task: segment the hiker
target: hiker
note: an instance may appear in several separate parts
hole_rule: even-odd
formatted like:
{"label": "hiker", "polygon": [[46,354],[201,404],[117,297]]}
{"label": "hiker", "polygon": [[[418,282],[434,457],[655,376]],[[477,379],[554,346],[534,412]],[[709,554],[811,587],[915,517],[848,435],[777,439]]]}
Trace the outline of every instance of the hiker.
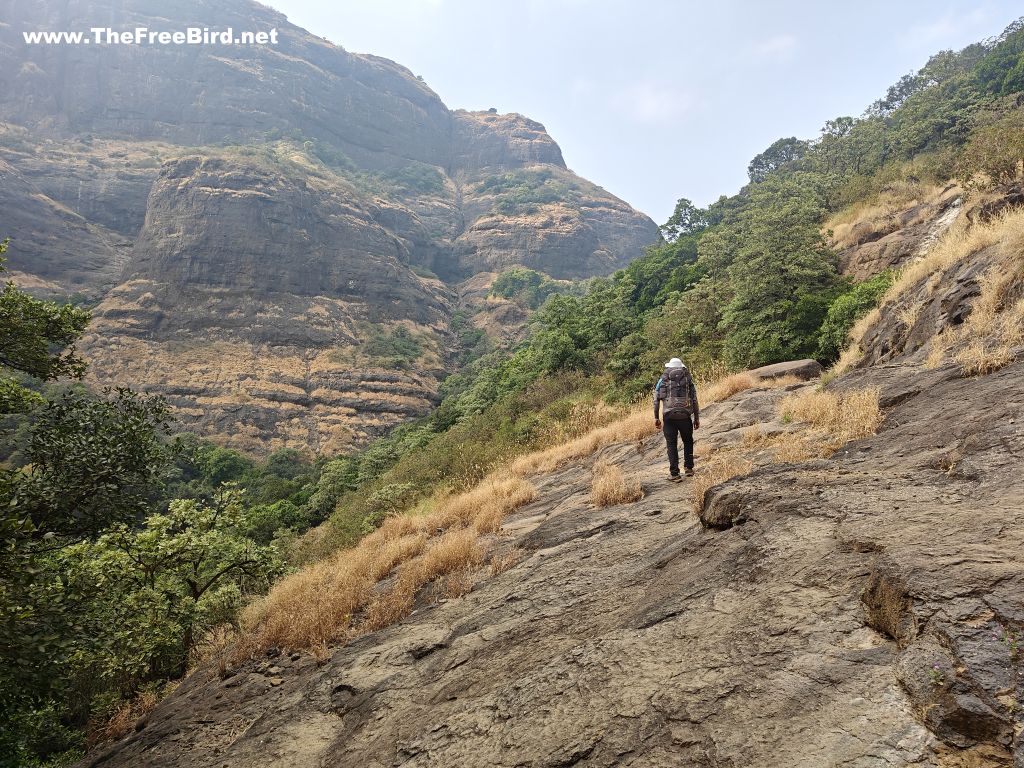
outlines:
{"label": "hiker", "polygon": [[[680,482],[678,447],[678,436],[682,436],[684,451],[684,467],[686,476],[692,476],[694,463],[693,446],[693,430],[700,428],[699,408],[695,386],[689,371],[679,358],[672,358],[665,366],[665,370],[654,389],[654,415],[656,428],[662,428],[666,440],[670,469],[670,480]],[[658,414],[664,401],[663,413]],[[660,419],[664,418],[664,427]]]}

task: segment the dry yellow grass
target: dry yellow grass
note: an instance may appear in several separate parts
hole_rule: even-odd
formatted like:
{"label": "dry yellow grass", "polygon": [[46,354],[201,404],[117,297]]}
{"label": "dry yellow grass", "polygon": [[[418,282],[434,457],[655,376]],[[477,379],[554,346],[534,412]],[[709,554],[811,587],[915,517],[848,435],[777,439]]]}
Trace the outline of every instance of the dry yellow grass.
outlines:
{"label": "dry yellow grass", "polygon": [[[857,230],[893,231],[901,225],[899,217],[900,213],[915,205],[937,199],[942,194],[942,188],[937,186],[927,186],[906,182],[892,186],[874,197],[857,203],[837,213],[826,222],[823,229],[832,232],[832,241],[835,248],[842,249],[855,245]],[[908,224],[917,224],[924,220],[928,214],[927,210]]]}
{"label": "dry yellow grass", "polygon": [[813,389],[808,389],[786,396],[779,405],[780,416],[786,421],[795,420],[805,422],[827,434],[835,448],[851,440],[867,436],[876,432],[883,418],[879,404],[879,389],[873,388],[845,393],[838,393]]}
{"label": "dry yellow grass", "polygon": [[639,501],[643,496],[643,491],[639,482],[633,478],[626,478],[618,467],[607,462],[598,460],[594,465],[591,492],[591,501],[598,507],[603,507]]}
{"label": "dry yellow grass", "polygon": [[947,270],[978,252],[998,242],[1001,237],[1001,231],[1008,217],[1004,215],[985,225],[972,225],[964,219],[954,224],[926,255],[912,262],[903,269],[883,298],[881,303],[883,307],[892,303],[924,278]]}
{"label": "dry yellow grass", "polygon": [[[1012,262],[1014,254],[1019,265],[1024,239],[1024,211],[1016,209],[1004,213],[986,224],[972,224],[965,219],[958,220],[927,253],[905,267],[881,300],[879,308],[872,311],[855,324],[849,335],[850,343],[832,370],[836,374],[844,372],[854,366],[862,356],[862,343],[867,331],[879,321],[884,311],[903,301],[906,305],[896,313],[897,319],[907,325],[912,324],[921,308],[921,300],[908,300],[906,295],[926,278],[925,291],[930,295],[937,287],[946,272],[986,248],[999,244],[1002,262]],[[979,367],[1000,366],[1007,356],[1007,348],[998,343],[967,345],[973,347],[964,352],[961,364],[966,372],[974,371]],[[940,364],[948,348],[985,329],[979,327],[972,331],[962,326],[957,335],[945,338],[937,337],[936,342],[943,349],[937,350],[934,344],[926,364],[934,366]],[[979,316],[979,321],[985,317],[984,313]]]}
{"label": "dry yellow grass", "polygon": [[[242,615],[243,632],[236,647],[236,659],[273,646],[321,650],[359,633],[381,628],[408,615],[428,584],[434,583],[433,597],[459,595],[468,589],[487,552],[481,537],[498,531],[506,515],[535,499],[536,489],[524,478],[533,473],[550,473],[570,461],[586,457],[609,444],[643,439],[656,432],[647,406],[567,442],[519,457],[503,470],[492,472],[473,488],[461,494],[429,500],[427,513],[393,516],[353,548],[336,553],[280,580],[265,597],[249,606]],[[595,474],[594,503],[621,503],[642,497],[639,485],[623,477],[619,469],[607,465]],[[752,386],[781,386],[792,382],[789,378],[761,383],[749,376],[740,375],[702,389],[701,398],[705,404],[724,399]],[[749,469],[749,461],[715,459],[699,475],[719,482]],[[491,571],[499,572],[511,564],[500,559],[491,563]]]}
{"label": "dry yellow grass", "polygon": [[711,384],[699,394],[699,401],[709,404],[713,402],[719,402],[727,399],[741,392],[760,385],[760,381],[749,373],[743,372],[727,376]]}
{"label": "dry yellow grass", "polygon": [[703,510],[707,491],[712,487],[735,477],[748,474],[754,466],[752,459],[761,454],[760,463],[764,463],[763,451],[772,450],[768,461],[783,462],[797,462],[826,457],[851,440],[874,433],[882,422],[878,389],[870,389],[838,394],[811,387],[806,387],[783,398],[779,405],[779,413],[783,420],[804,422],[809,426],[794,432],[768,436],[758,426],[748,427],[735,447],[704,452],[708,460],[694,475],[690,488],[692,505],[698,514]]}
{"label": "dry yellow grass", "polygon": [[466,593],[471,585],[471,574],[483,561],[485,549],[475,531],[468,528],[460,528],[448,532],[436,539],[420,557],[404,563],[390,586],[375,594],[367,607],[357,632],[368,632],[380,629],[404,618],[414,607],[417,595],[422,587],[441,578],[445,579],[435,591],[434,597],[453,597]]}
{"label": "dry yellow grass", "polygon": [[732,451],[721,450],[712,455],[712,459],[696,471],[690,482],[690,494],[694,510],[699,514],[703,510],[706,494],[709,489],[732,478],[748,474],[753,467],[753,463]]}
{"label": "dry yellow grass", "polygon": [[774,458],[776,462],[791,463],[798,463],[814,458],[824,458],[831,452],[828,443],[819,439],[815,440],[813,436],[801,435],[788,435],[785,439],[777,438],[774,443]]}
{"label": "dry yellow grass", "polygon": [[519,563],[523,557],[523,553],[520,548],[513,546],[505,551],[492,556],[490,560],[489,569],[490,575],[494,576],[504,572],[510,569]]}
{"label": "dry yellow grass", "polygon": [[509,474],[492,473],[484,478],[478,485],[463,493],[438,500],[435,505],[436,511],[426,517],[422,523],[427,530],[446,529],[455,526],[471,526],[481,533],[489,533],[497,530],[505,516],[511,511],[533,500],[537,494],[532,485],[520,477]]}
{"label": "dry yellow grass", "polygon": [[509,468],[510,473],[521,476],[538,473],[551,473],[570,461],[591,455],[601,448],[616,443],[641,439],[654,433],[653,418],[649,408],[645,407],[625,417],[568,442],[524,455],[513,461]]}
{"label": "dry yellow grass", "polygon": [[[87,745],[91,748],[104,743],[120,739],[132,732],[138,720],[153,710],[161,698],[153,691],[144,691],[129,701],[122,704],[107,721],[99,725],[91,727],[87,736]],[[169,693],[172,688],[170,688],[164,693]]]}
{"label": "dry yellow grass", "polygon": [[985,228],[989,230],[988,238],[996,237],[999,243],[996,262],[980,280],[980,294],[972,304],[971,312],[964,323],[934,338],[926,362],[927,366],[934,367],[942,363],[949,354],[967,376],[993,372],[1012,362],[1014,348],[1024,344],[1024,211],[1019,210],[996,220]]}
{"label": "dry yellow grass", "polygon": [[[571,461],[589,456],[602,448],[615,443],[638,440],[649,436],[655,432],[650,406],[646,403],[635,411],[609,424],[597,428],[575,439],[524,455],[514,460],[508,469],[511,474],[521,476],[540,473],[551,473]],[[791,375],[772,380],[759,380],[748,373],[739,373],[724,376],[706,384],[698,384],[698,400],[704,406],[727,399],[738,393],[754,387],[776,387],[787,386],[801,380]]]}
{"label": "dry yellow grass", "polygon": [[828,372],[831,379],[853,368],[863,357],[862,343],[867,331],[881,319],[881,312],[879,308],[874,308],[858,320],[853,326],[848,334],[849,345],[844,350],[835,364]]}
{"label": "dry yellow grass", "polygon": [[[497,529],[505,515],[533,499],[537,491],[523,478],[494,474],[466,493],[436,501],[436,511],[426,515],[401,515],[388,518],[381,527],[363,539],[355,548],[345,550],[282,579],[262,598],[243,612],[243,633],[236,656],[275,646],[316,649],[344,641],[351,633],[379,628],[411,611],[418,589],[436,577],[479,566],[483,555],[479,534]],[[401,565],[393,587],[379,595],[375,586]],[[366,611],[357,628],[352,625],[360,611]],[[445,591],[448,595],[456,591],[452,578]]]}

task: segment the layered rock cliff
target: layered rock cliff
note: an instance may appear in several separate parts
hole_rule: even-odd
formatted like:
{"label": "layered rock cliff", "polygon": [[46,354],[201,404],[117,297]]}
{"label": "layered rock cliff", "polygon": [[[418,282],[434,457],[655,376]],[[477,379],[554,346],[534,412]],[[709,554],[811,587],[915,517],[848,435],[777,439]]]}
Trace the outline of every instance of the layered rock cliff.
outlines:
{"label": "layered rock cliff", "polygon": [[[19,282],[43,293],[79,293],[98,303],[84,347],[94,383],[125,384],[168,395],[187,427],[247,450],[266,451],[284,445],[332,452],[345,450],[428,408],[452,363],[449,321],[466,279],[521,264],[563,279],[608,273],[632,260],[659,235],[651,219],[567,169],[558,146],[541,125],[520,115],[450,111],[424,82],[393,61],[349,52],[290,24],[280,13],[246,0],[9,2],[0,9],[0,192],[4,232],[12,237],[9,265]],[[277,46],[25,45],[22,31],[87,30],[97,27],[162,30],[197,26],[279,32]],[[403,360],[372,352],[395,333],[411,336]]]}

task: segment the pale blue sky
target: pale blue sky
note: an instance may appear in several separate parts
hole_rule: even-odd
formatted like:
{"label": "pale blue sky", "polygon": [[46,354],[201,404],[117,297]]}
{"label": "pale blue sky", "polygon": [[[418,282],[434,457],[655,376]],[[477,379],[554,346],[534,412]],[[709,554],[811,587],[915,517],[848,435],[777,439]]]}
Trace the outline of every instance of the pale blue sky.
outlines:
{"label": "pale blue sky", "polygon": [[352,51],[377,54],[397,61],[424,78],[449,107],[520,112],[545,124],[573,170],[618,195],[662,224],[680,196],[704,205],[744,184],[748,160],[780,136],[812,138],[827,119],[844,114],[857,115],[902,75],[923,65],[931,54],[993,36],[1024,11],[1019,2],[927,0],[797,1],[543,0],[264,0],[297,24]]}

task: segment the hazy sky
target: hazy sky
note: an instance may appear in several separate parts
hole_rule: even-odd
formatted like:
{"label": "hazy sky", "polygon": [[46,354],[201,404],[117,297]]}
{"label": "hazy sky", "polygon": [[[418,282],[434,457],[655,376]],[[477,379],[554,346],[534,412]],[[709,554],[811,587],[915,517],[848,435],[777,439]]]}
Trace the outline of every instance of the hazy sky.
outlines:
{"label": "hazy sky", "polygon": [[424,78],[449,107],[519,112],[543,123],[562,149],[568,166],[663,223],[680,196],[704,205],[744,184],[748,160],[782,135],[812,138],[828,118],[858,114],[902,75],[923,65],[931,54],[993,36],[1024,11],[1020,2],[920,0],[803,1],[543,0],[263,0],[288,15],[291,21],[352,51],[372,53],[396,60]]}

